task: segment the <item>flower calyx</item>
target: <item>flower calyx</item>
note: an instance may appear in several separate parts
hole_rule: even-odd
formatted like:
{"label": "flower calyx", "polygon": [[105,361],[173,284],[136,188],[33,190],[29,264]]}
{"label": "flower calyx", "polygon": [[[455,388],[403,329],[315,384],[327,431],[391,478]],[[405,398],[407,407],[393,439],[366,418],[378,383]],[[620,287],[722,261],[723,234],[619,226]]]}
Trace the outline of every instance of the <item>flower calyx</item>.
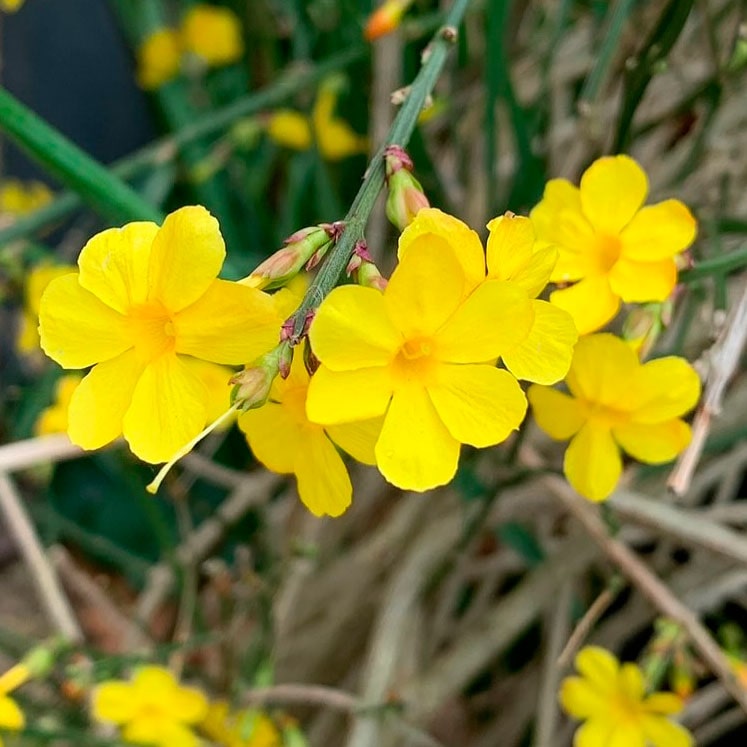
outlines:
{"label": "flower calyx", "polygon": [[368,250],[367,245],[364,239],[360,239],[355,245],[351,258],[346,269],[346,273],[348,277],[353,276],[357,284],[366,287],[370,287],[382,291],[386,288],[388,281],[381,274],[374,262]]}

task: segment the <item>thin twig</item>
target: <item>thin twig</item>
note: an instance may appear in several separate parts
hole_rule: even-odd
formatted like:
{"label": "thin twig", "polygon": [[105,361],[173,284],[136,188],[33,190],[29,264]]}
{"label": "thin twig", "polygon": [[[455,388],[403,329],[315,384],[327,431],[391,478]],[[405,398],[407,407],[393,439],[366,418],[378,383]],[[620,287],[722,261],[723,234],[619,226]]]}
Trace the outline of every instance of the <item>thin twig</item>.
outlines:
{"label": "thin twig", "polygon": [[5,473],[0,470],[0,505],[9,529],[18,545],[37,588],[40,600],[55,628],[66,638],[72,642],[78,643],[83,641],[83,635],[70,605],[63,591],[59,580],[36,534],[31,520],[13,483]]}
{"label": "thin twig", "polygon": [[692,439],[688,447],[680,456],[667,482],[668,487],[678,495],[682,495],[687,491],[700,458],[710,429],[712,419],[721,413],[723,397],[727,385],[737,369],[747,338],[747,287],[746,285],[739,300],[732,310],[716,343],[711,352],[704,396],[693,422]]}
{"label": "thin twig", "polygon": [[55,434],[20,441],[0,446],[0,472],[9,473],[35,466],[44,463],[57,462],[77,458],[85,453],[80,447],[73,445],[65,434]]}
{"label": "thin twig", "polygon": [[623,543],[609,535],[605,525],[591,504],[580,496],[562,479],[553,475],[547,475],[543,480],[569,511],[584,527],[594,541],[616,566],[663,615],[670,618],[681,626],[713,673],[722,683],[739,705],[747,712],[747,692],[737,682],[726,658],[714,639],[695,614],[675,596],[669,588]]}

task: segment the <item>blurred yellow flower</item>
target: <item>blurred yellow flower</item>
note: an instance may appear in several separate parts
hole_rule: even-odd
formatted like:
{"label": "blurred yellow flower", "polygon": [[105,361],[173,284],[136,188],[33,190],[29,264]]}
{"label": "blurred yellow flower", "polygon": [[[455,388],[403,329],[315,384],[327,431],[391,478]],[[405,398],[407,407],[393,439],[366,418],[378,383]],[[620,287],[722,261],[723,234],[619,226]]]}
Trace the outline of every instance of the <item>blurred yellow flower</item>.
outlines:
{"label": "blurred yellow flower", "polygon": [[265,128],[269,137],[281,146],[296,150],[308,150],[315,141],[322,158],[331,161],[338,161],[350,156],[368,152],[368,138],[357,134],[346,121],[334,116],[341,83],[337,75],[322,82],[310,118],[294,110],[280,109],[270,115]]}
{"label": "blurred yellow flower", "polygon": [[179,35],[175,30],[168,28],[159,28],[144,39],[137,51],[137,80],[139,85],[146,90],[153,90],[163,85],[174,78],[179,74],[181,63],[181,49]]}
{"label": "blurred yellow flower", "polygon": [[60,377],[56,383],[54,403],[42,411],[35,425],[35,435],[40,436],[61,433],[66,433],[68,429],[68,410],[73,393],[82,379],[80,374],[67,374]]}
{"label": "blurred yellow flower", "polygon": [[92,697],[92,715],[98,721],[120,727],[123,741],[136,744],[151,745],[157,747],[197,747],[201,742],[191,729],[203,721],[208,711],[208,701],[198,689],[181,686],[169,670],[158,666],[143,666],[135,671],[131,681],[112,680],[101,683],[94,689]]}
{"label": "blurred yellow flower", "polygon": [[214,67],[231,64],[241,59],[244,51],[241,23],[235,13],[228,8],[199,3],[189,8],[182,20],[180,31],[180,39],[183,50],[200,58],[207,66]]}
{"label": "blurred yellow flower", "polygon": [[305,412],[310,379],[304,363],[302,350],[297,348],[288,378],[275,378],[270,394],[270,401],[258,409],[251,409],[239,415],[238,425],[245,434],[250,447],[259,461],[272,471],[282,474],[292,474],[296,477],[299,496],[308,509],[316,516],[340,516],[351,503],[352,487],[346,467],[336,448],[335,443],[363,464],[375,465],[374,445],[381,429],[381,418],[357,423],[322,426],[310,421]]}
{"label": "blurred yellow flower", "polygon": [[575,283],[551,294],[550,301],[571,314],[581,335],[592,332],[602,327],[615,316],[622,301],[634,303],[664,301],[673,290],[677,279],[677,270],[674,258],[692,243],[696,234],[696,221],[682,202],[672,199],[643,207],[648,191],[648,179],[640,166],[627,155],[598,158],[583,174],[579,189],[565,179],[552,179],[546,186],[542,201],[532,210],[531,217],[539,239],[559,248],[559,259],[550,279],[555,283]]}
{"label": "blurred yellow flower", "polygon": [[39,343],[38,320],[41,298],[49,283],[56,278],[75,272],[75,266],[69,265],[55,265],[43,262],[35,266],[29,273],[26,283],[21,321],[17,344],[18,351],[23,354],[30,354],[40,350]]}
{"label": "blurred yellow flower", "polygon": [[690,747],[694,744],[692,735],[683,727],[669,719],[683,708],[681,699],[672,693],[660,692],[646,695],[644,677],[639,667],[631,663],[622,664],[608,651],[599,647],[586,647],[579,652],[574,661],[580,676],[568,677],[561,683],[560,704],[569,715],[585,722],[577,731],[574,740],[574,747],[650,747]]}
{"label": "blurred yellow flower", "polygon": [[147,463],[164,462],[200,432],[207,421],[210,398],[204,382],[189,364],[192,358],[235,366],[263,354],[276,342],[281,321],[269,296],[253,288],[216,278],[226,252],[217,222],[202,206],[184,207],[168,216],[162,227],[141,221],[95,235],[82,250],[78,261],[80,272],[51,281],[41,301],[40,318],[41,343],[45,353],[67,369],[94,367],[75,390],[70,404],[68,434],[73,442],[87,449],[100,448],[124,433],[133,452]]}
{"label": "blurred yellow flower", "polygon": [[260,711],[248,709],[243,711],[231,711],[226,701],[217,701],[210,704],[207,715],[200,725],[200,729],[211,741],[227,747],[281,747],[282,742],[280,733],[271,719]]}
{"label": "blurred yellow flower", "polygon": [[7,179],[0,184],[0,214],[18,216],[28,214],[49,203],[53,198],[53,193],[47,185],[38,181],[31,181],[25,182],[15,179]]}
{"label": "blurred yellow flower", "polygon": [[383,428],[375,446],[376,464],[386,479],[400,488],[423,491],[450,482],[456,471],[461,443],[483,448],[503,441],[520,425],[526,411],[526,399],[513,374],[489,364],[527,337],[533,322],[532,305],[524,289],[514,283],[484,279],[484,262],[470,277],[458,259],[460,231],[447,240],[422,232],[421,216],[426,213],[431,221],[445,223],[441,235],[448,235],[449,217],[423,209],[401,237],[401,259],[384,292],[352,285],[335,288],[321,304],[309,331],[312,348],[322,364],[311,379],[306,410],[311,421],[332,426],[384,416]]}
{"label": "blurred yellow flower", "polygon": [[[6,695],[0,695],[0,730],[17,731],[24,728],[26,721],[23,712],[14,699]],[[0,736],[0,747],[4,746],[4,740]]]}
{"label": "blurred yellow flower", "polygon": [[622,472],[621,448],[640,462],[656,464],[673,460],[690,442],[690,427],[680,418],[695,406],[700,394],[700,381],[693,367],[683,358],[667,357],[641,364],[631,346],[619,338],[605,333],[582,337],[577,344],[566,382],[571,395],[549,388],[536,385],[529,388],[528,395],[538,425],[555,440],[572,439],[564,457],[564,472],[569,482],[580,494],[594,501],[604,500],[613,492]]}
{"label": "blurred yellow flower", "polygon": [[24,4],[25,0],[0,0],[0,9],[1,11],[10,13],[15,12]]}
{"label": "blurred yellow flower", "polygon": [[538,248],[530,219],[508,213],[488,223],[489,234],[486,253],[477,234],[464,223],[434,208],[426,208],[419,211],[415,220],[402,234],[399,244],[399,258],[403,258],[412,246],[427,244],[432,252],[453,252],[459,261],[467,279],[467,292],[487,281],[498,280],[510,283],[529,302],[531,319],[529,332],[503,351],[500,359],[516,378],[544,384],[555,383],[564,377],[570,365],[573,348],[578,336],[571,316],[566,312],[536,298],[547,284],[557,258],[557,250],[553,248]]}

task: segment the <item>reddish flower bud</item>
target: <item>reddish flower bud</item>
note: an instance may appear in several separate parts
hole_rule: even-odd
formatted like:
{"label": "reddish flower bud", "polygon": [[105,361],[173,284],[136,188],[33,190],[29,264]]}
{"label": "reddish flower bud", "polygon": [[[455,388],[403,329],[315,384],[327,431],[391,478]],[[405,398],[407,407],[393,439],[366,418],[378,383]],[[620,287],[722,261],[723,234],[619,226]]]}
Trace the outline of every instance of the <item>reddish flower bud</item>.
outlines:
{"label": "reddish flower bud", "polygon": [[368,41],[372,41],[388,34],[395,30],[399,25],[404,14],[411,4],[413,0],[385,0],[385,2],[380,6],[369,16],[364,29],[364,38]]}
{"label": "reddish flower bud", "polygon": [[402,168],[392,174],[388,181],[389,187],[389,193],[386,204],[386,214],[390,221],[401,231],[409,225],[421,209],[430,207],[429,201],[425,195],[420,184],[410,172]]}

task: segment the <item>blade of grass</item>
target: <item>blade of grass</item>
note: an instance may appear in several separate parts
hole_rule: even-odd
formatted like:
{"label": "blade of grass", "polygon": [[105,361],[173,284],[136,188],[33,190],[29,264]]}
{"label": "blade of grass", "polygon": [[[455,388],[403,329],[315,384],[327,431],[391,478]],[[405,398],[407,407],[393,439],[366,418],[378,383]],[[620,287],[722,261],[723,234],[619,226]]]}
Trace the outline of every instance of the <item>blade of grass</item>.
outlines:
{"label": "blade of grass", "polygon": [[163,217],[159,210],[147,202],[122,180],[86,154],[69,140],[19,101],[4,88],[0,88],[0,127],[23,150],[95,209],[116,222],[143,220],[160,222]]}

